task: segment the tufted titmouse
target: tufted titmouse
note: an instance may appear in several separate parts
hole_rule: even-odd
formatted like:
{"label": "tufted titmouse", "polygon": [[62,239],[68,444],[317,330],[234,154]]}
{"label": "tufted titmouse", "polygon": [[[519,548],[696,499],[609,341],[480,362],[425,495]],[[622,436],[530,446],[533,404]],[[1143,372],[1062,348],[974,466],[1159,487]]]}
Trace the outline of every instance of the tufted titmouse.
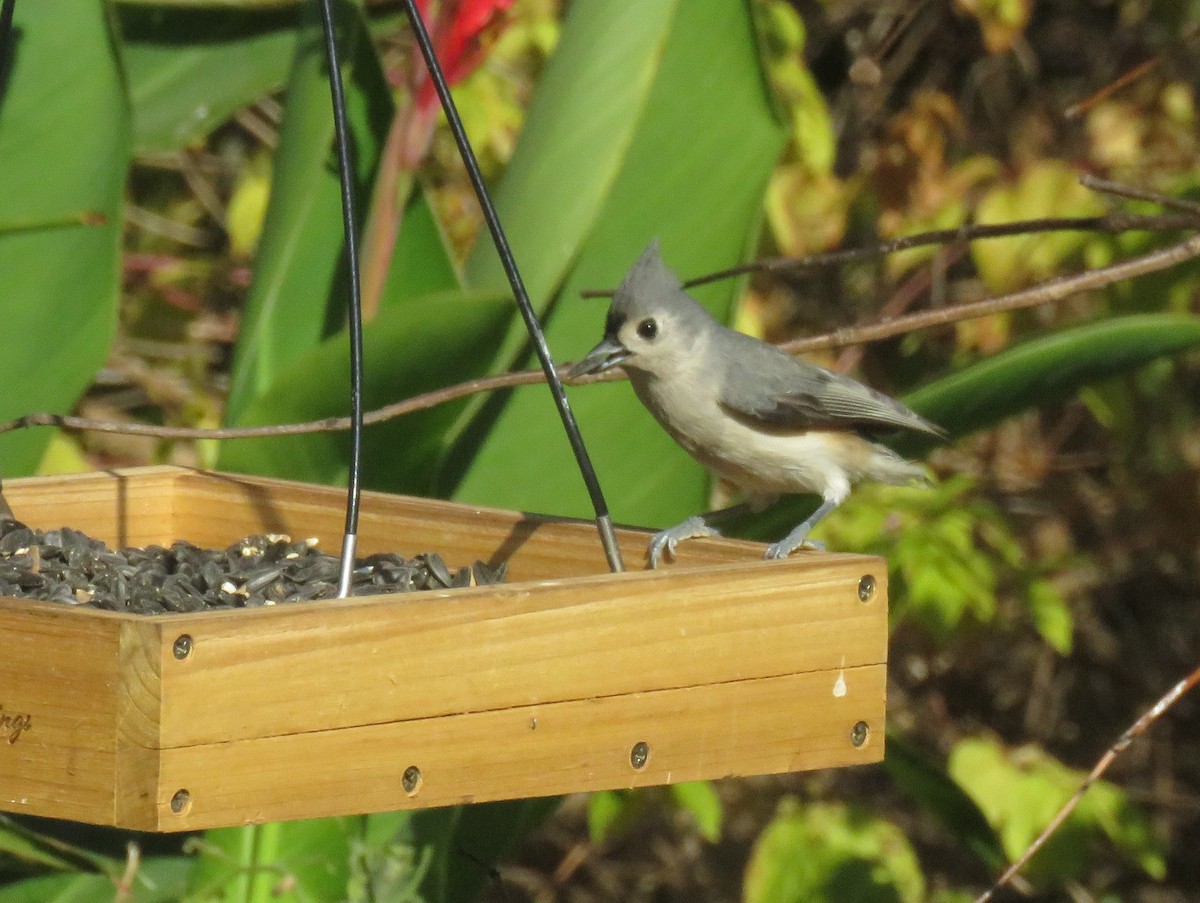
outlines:
{"label": "tufted titmouse", "polygon": [[[753,337],[725,328],[683,290],[680,281],[661,260],[657,239],[646,249],[616,291],[607,318],[603,340],[569,371],[572,378],[620,367],[628,374],[636,395],[670,435],[698,461],[763,505],[782,493],[817,493],[823,501],[814,513],[766,551],[766,558],[783,558],[802,546],[814,525],[847,498],[853,484],[866,479],[895,484],[926,480],[925,470],[867,437],[904,428],[944,437],[944,431],[900,403],[853,380],[798,359]],[[717,534],[709,516],[698,515],[653,536],[648,550],[651,566],[656,567],[664,551],[673,556],[678,541]]]}

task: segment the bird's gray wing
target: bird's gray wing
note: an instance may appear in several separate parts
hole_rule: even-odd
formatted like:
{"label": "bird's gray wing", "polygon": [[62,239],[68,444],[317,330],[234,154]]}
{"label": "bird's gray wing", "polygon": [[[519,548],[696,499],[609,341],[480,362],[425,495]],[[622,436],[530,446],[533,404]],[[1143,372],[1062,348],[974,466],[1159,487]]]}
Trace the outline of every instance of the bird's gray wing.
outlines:
{"label": "bird's gray wing", "polygon": [[720,402],[727,411],[745,421],[767,429],[786,430],[825,429],[858,429],[868,431],[906,429],[945,437],[942,429],[895,400],[850,378],[794,358],[773,347],[749,338],[744,342],[728,333],[722,356]]}

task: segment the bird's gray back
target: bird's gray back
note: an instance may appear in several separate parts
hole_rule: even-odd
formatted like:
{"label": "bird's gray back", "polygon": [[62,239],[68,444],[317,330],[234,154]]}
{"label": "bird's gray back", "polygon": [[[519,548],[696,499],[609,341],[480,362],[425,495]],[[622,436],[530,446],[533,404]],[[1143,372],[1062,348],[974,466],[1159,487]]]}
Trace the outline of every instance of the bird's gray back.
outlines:
{"label": "bird's gray back", "polygon": [[944,431],[899,402],[852,379],[791,356],[775,347],[735,331],[721,328],[713,343],[721,404],[728,412],[751,425],[773,430],[848,429],[864,432],[877,432],[906,429],[942,436]]}

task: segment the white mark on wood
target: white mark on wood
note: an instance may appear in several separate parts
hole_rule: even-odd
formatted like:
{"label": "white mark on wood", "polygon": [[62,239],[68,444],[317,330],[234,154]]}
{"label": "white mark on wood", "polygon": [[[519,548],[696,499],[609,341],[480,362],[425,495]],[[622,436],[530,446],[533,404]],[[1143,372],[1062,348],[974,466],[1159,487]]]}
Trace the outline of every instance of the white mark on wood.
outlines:
{"label": "white mark on wood", "polygon": [[841,698],[845,696],[847,691],[844,668],[845,666],[845,658],[843,655],[837,678],[833,687],[833,696],[836,698]]}

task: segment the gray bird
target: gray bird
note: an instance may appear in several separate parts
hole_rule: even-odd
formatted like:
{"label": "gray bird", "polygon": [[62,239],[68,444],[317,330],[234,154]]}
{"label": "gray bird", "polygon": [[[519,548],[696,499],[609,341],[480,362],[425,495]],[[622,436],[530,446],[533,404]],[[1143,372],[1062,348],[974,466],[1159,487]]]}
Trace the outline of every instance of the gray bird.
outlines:
{"label": "gray bird", "polygon": [[[747,494],[756,509],[784,493],[815,493],[823,499],[816,511],[779,541],[767,546],[766,559],[784,558],[806,544],[807,535],[818,522],[847,498],[853,484],[866,480],[897,484],[927,480],[925,470],[871,439],[874,434],[908,429],[944,438],[942,429],[893,399],[846,377],[793,357],[767,343],[724,327],[684,290],[678,277],[663,263],[656,239],[643,253],[616,291],[606,320],[604,339],[568,372],[573,378],[621,367],[627,374],[638,398],[676,442],[704,466]],[[653,536],[648,549],[652,568],[665,552],[672,557],[679,541],[718,534],[711,522],[718,512],[692,517]]]}

